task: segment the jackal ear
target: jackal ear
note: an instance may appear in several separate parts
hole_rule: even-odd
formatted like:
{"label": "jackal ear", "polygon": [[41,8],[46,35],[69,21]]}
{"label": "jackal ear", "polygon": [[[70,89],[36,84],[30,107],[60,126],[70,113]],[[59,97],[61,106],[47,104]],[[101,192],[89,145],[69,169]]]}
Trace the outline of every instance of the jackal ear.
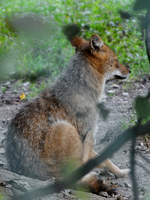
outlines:
{"label": "jackal ear", "polygon": [[71,41],[72,46],[76,48],[76,50],[83,50],[89,47],[89,42],[86,40],[82,38],[78,37],[74,37]]}
{"label": "jackal ear", "polygon": [[97,35],[93,35],[90,40],[90,45],[91,49],[98,51],[99,50],[103,47],[104,44],[100,37]]}

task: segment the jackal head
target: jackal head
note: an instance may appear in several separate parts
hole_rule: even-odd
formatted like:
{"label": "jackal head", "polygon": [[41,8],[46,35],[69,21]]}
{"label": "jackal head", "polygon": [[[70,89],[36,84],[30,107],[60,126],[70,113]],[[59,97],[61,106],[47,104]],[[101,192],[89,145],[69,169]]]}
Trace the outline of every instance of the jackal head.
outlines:
{"label": "jackal head", "polygon": [[114,52],[105,44],[103,42],[99,36],[98,35],[94,35],[89,39],[91,40],[86,40],[79,37],[75,37],[71,42],[74,47],[76,47],[76,50],[82,52],[86,57],[91,66],[96,69],[98,73],[99,73],[106,78],[106,79],[116,75],[117,76],[121,78],[127,78],[130,72],[129,67],[123,65],[119,63],[118,59]]}

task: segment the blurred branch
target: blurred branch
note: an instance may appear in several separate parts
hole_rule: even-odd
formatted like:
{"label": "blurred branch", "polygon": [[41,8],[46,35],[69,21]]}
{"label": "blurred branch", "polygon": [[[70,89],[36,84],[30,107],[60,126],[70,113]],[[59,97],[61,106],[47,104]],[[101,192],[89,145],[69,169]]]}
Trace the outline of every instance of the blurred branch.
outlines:
{"label": "blurred branch", "polygon": [[99,111],[99,115],[101,116],[103,120],[106,120],[108,118],[110,111],[105,107],[104,103],[99,103],[98,102],[97,107]]}
{"label": "blurred branch", "polygon": [[130,156],[131,172],[131,178],[133,190],[133,199],[135,200],[139,200],[138,188],[137,179],[136,181],[136,176],[135,161],[135,150],[136,140],[136,136],[134,135],[131,140],[131,147]]}
{"label": "blurred branch", "polygon": [[147,10],[146,19],[147,24],[146,22],[145,38],[146,47],[147,55],[150,63],[150,10]]}
{"label": "blurred branch", "polygon": [[120,13],[121,18],[126,19],[130,19],[132,16],[130,13],[122,10],[119,10],[119,15]]}
{"label": "blurred branch", "polygon": [[133,7],[133,11],[135,11],[142,12],[140,11],[145,10],[147,11],[146,15],[142,16],[143,17],[136,15],[138,14],[130,14],[130,13],[123,10],[119,10],[119,12],[120,16],[124,19],[131,19],[129,18],[134,17],[138,18],[139,21],[141,26],[141,31],[144,32],[145,32],[145,40],[146,50],[149,62],[150,64],[150,1],[148,0],[135,0]]}
{"label": "blurred branch", "polygon": [[[138,125],[138,124],[130,128],[129,128],[123,132],[106,148],[104,150],[100,155],[90,160],[77,169],[69,176],[65,178],[61,181],[57,182],[53,184],[48,184],[46,187],[40,188],[35,189],[25,193],[24,194],[15,196],[14,199],[18,200],[22,199],[23,200],[27,200],[33,199],[36,197],[41,197],[50,194],[58,192],[67,188],[72,188],[76,183],[78,181],[84,176],[88,173],[99,164],[101,163],[108,158],[112,157],[114,153],[120,149],[125,143],[132,139],[132,137],[136,138],[136,137],[144,135],[148,133],[150,134],[150,122],[145,123],[147,124],[142,125]],[[132,145],[134,146],[134,142]]]}
{"label": "blurred branch", "polygon": [[137,11],[140,10],[146,9],[150,9],[150,1],[148,0],[135,0],[135,1],[133,9]]}
{"label": "blurred branch", "polygon": [[[49,21],[45,18],[42,16],[32,13],[28,14],[24,13],[20,14],[20,13],[8,17],[8,16],[5,17],[5,21],[6,25],[10,32],[12,32],[17,35],[23,33],[26,37],[30,37],[36,39],[47,39],[50,35],[50,34],[54,33],[54,30],[56,31],[56,28],[54,29],[54,22],[53,20]],[[53,33],[52,31],[53,29]]]}

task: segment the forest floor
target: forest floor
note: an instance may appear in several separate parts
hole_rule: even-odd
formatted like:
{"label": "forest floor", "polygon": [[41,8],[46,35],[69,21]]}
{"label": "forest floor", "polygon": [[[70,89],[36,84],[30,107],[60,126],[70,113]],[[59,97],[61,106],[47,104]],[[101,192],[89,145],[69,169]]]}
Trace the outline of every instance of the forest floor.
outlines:
{"label": "forest floor", "polygon": [[[100,119],[99,124],[99,130],[96,136],[96,142],[95,147],[96,151],[100,153],[104,147],[106,147],[116,136],[117,138],[119,132],[126,128],[134,123],[135,117],[133,106],[133,104],[135,97],[141,95],[141,96],[146,95],[150,87],[150,76],[146,76],[135,81],[130,80],[125,83],[121,81],[117,80],[109,81],[106,86],[105,93],[105,97],[103,100],[107,109],[111,112],[110,113],[106,121]],[[7,171],[7,162],[5,157],[4,142],[7,129],[9,122],[15,114],[24,104],[26,100],[21,101],[19,97],[22,92],[28,93],[29,82],[24,83],[18,88],[15,87],[16,82],[14,81],[0,83],[0,151],[0,191],[3,191],[11,195],[14,191],[16,192],[25,191],[30,189],[34,186],[39,186],[45,184],[43,181],[39,181],[21,176]],[[150,186],[150,175],[140,166],[142,165],[148,169],[150,166],[139,156],[139,152],[143,155],[150,159],[150,146],[149,142],[142,138],[138,138],[136,146],[137,162],[139,165],[136,166],[136,173],[137,177],[140,196],[140,200],[142,199],[149,200],[148,194]],[[89,199],[97,200],[114,199],[133,199],[132,194],[132,188],[131,183],[130,176],[125,178],[117,178],[110,173],[101,170],[100,172],[103,179],[108,180],[118,185],[118,190],[122,197],[115,196],[111,197],[104,193],[101,196],[90,194]],[[115,164],[122,168],[127,168],[131,166],[129,160],[130,156],[130,142],[126,144],[116,153],[112,159]],[[66,200],[79,199],[73,194],[75,193],[67,190],[66,191],[45,198],[41,198],[42,200],[51,199],[59,199]],[[84,199],[88,199],[88,196],[84,195]],[[104,136],[107,139],[103,140]]]}

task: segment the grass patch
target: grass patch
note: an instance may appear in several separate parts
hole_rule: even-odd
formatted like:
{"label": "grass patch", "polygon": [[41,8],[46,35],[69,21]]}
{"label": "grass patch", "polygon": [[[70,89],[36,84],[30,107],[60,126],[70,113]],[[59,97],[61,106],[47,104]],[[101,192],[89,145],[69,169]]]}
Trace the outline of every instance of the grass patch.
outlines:
{"label": "grass patch", "polygon": [[40,84],[36,84],[34,83],[30,84],[29,91],[28,96],[27,94],[27,99],[31,99],[37,96],[40,92],[44,90],[47,86],[48,85],[46,81],[42,81]]}
{"label": "grass patch", "polygon": [[[37,0],[10,0],[1,0],[0,5],[0,24],[1,28],[0,33],[0,64],[4,67],[3,71],[7,74],[8,72],[15,78],[34,81],[41,76],[49,76],[52,78],[57,76],[67,64],[66,64],[74,52],[74,50],[66,39],[61,30],[62,26],[71,23],[78,23],[82,28],[82,35],[88,37],[94,33],[98,33],[109,46],[115,51],[119,58],[120,62],[129,64],[132,71],[131,78],[140,74],[149,73],[149,65],[142,36],[136,19],[126,20],[121,19],[118,12],[121,8],[127,11],[131,11],[133,1],[125,0],[127,1],[113,0],[96,0],[92,2],[89,0],[82,1],[68,0],[56,0],[58,1],[45,0],[41,1]],[[49,31],[46,36],[38,37],[35,36],[29,37],[22,33],[16,34],[9,27],[6,19],[17,13],[22,15],[33,14],[39,16],[41,16],[44,22],[48,22]],[[39,25],[39,32],[41,31]]]}

